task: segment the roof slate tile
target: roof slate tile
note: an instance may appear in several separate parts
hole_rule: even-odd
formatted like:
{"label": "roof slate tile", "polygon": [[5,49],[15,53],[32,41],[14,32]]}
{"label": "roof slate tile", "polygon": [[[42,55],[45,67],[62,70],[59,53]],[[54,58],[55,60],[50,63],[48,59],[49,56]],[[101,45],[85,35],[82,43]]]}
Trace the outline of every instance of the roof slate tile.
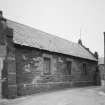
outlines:
{"label": "roof slate tile", "polygon": [[37,29],[32,28],[28,26],[20,24],[21,23],[14,22],[10,20],[7,20],[7,23],[8,27],[12,28],[14,30],[13,35],[13,39],[14,43],[27,46],[33,47],[41,49],[46,50],[53,52],[64,53],[62,54],[70,55],[78,57],[87,59],[97,61],[97,59],[90,53],[84,48],[80,45],[78,43],[74,43],[72,42],[61,38],[47,33],[45,32],[43,32]]}

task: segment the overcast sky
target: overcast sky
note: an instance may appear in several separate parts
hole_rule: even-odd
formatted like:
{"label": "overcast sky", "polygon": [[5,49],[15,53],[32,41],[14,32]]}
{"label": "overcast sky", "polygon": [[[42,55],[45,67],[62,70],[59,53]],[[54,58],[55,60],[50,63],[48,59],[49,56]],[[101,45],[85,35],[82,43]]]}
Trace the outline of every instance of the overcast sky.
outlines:
{"label": "overcast sky", "polygon": [[[0,0],[0,9],[3,10],[4,17],[5,17],[14,21],[22,23],[49,33],[56,35],[74,42],[77,42],[80,37],[80,32],[81,34],[81,38],[83,42],[83,44],[87,47],[89,47],[92,52],[97,51],[101,57],[104,53],[104,38],[103,33],[105,30],[105,0]],[[80,31],[81,28],[81,33]]]}

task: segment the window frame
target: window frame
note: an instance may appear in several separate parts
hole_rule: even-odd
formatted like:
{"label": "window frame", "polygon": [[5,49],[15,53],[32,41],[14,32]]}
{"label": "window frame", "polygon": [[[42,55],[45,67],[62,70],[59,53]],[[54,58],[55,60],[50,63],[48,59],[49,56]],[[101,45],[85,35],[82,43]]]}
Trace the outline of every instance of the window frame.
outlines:
{"label": "window frame", "polygon": [[88,63],[84,62],[82,64],[82,73],[83,75],[87,75],[87,64]]}
{"label": "window frame", "polygon": [[[44,57],[43,60],[43,64],[44,62],[43,67],[43,74],[46,75],[50,75],[51,73],[51,58],[49,57]],[[45,59],[49,60],[49,70],[47,70],[49,71],[45,70]],[[47,72],[46,73],[46,71],[47,71]]]}
{"label": "window frame", "polygon": [[[71,75],[72,71],[72,61],[68,60],[67,62],[66,60],[67,70],[68,75]],[[70,70],[69,68],[70,66]]]}

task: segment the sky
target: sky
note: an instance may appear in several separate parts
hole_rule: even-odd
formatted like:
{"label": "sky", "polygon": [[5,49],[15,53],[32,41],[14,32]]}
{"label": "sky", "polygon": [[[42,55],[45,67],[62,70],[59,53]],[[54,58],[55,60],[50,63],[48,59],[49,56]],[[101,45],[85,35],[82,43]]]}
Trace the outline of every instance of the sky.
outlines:
{"label": "sky", "polygon": [[5,17],[14,21],[30,26],[48,33],[61,37],[70,41],[77,42],[81,38],[84,45],[89,48],[92,52],[96,51],[99,53],[99,57],[105,56],[104,55],[104,37],[103,33],[105,30],[105,0],[0,0],[0,10],[4,11],[3,12],[4,17]]}

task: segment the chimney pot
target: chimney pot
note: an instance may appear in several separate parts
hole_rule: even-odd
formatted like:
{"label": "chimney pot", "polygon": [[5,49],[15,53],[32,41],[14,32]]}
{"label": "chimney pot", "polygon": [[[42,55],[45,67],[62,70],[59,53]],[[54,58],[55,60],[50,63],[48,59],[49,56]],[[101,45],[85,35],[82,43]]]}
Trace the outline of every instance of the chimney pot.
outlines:
{"label": "chimney pot", "polygon": [[78,44],[82,45],[82,40],[80,38],[78,41]]}
{"label": "chimney pot", "polygon": [[95,51],[94,55],[98,60],[98,52]]}
{"label": "chimney pot", "polygon": [[0,9],[0,25],[1,23],[4,29],[8,26],[6,24],[6,20],[3,16],[3,13]]}
{"label": "chimney pot", "polygon": [[89,48],[85,48],[88,50],[89,52]]}
{"label": "chimney pot", "polygon": [[1,18],[3,14],[1,10],[0,11],[0,16]]}

